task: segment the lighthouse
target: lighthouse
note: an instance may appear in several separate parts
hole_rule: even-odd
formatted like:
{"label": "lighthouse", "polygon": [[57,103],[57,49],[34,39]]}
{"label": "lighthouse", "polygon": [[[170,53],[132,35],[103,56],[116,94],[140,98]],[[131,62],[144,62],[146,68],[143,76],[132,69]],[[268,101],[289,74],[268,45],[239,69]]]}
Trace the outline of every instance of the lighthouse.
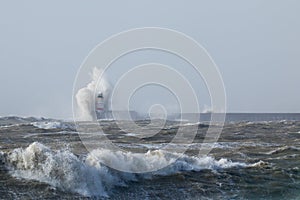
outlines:
{"label": "lighthouse", "polygon": [[98,119],[104,118],[104,112],[105,114],[104,105],[104,98],[102,93],[99,93],[96,98],[96,102],[95,100],[96,104],[95,106],[96,108],[96,114]]}

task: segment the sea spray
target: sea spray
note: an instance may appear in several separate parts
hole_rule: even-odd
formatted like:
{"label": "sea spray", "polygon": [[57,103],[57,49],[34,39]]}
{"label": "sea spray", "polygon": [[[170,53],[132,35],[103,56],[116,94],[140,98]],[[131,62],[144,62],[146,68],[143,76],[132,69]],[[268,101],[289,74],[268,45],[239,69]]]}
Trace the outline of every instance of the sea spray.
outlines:
{"label": "sea spray", "polygon": [[[108,173],[106,167],[95,167],[87,165],[70,151],[64,150],[54,151],[42,144],[37,142],[34,142],[25,149],[21,148],[15,149],[6,156],[6,165],[11,172],[12,175],[16,177],[43,182],[58,188],[64,191],[68,191],[78,193],[85,196],[105,196],[107,195],[105,191],[111,185],[116,185],[116,183],[112,184],[114,178]],[[106,181],[106,186],[103,184],[102,179]]]}
{"label": "sea spray", "polygon": [[[78,193],[84,196],[108,196],[115,186],[124,186],[130,181],[138,181],[141,179],[152,179],[153,176],[169,176],[184,171],[200,171],[204,169],[218,170],[219,169],[235,167],[245,167],[250,166],[244,163],[234,162],[223,158],[218,160],[208,156],[204,157],[199,157],[184,155],[175,161],[177,156],[173,153],[160,150],[149,151],[145,154],[117,151],[118,152],[102,149],[96,149],[85,156],[80,158],[67,149],[53,150],[46,146],[35,141],[26,148],[18,148],[6,153],[1,152],[0,157],[12,176],[31,180],[35,180],[49,184],[62,190]],[[103,165],[101,161],[110,159],[120,165],[124,165],[131,170],[141,165],[160,165],[165,162],[174,161],[171,165],[161,170],[149,173],[136,174],[117,171]]]}
{"label": "sea spray", "polygon": [[95,97],[98,93],[102,93],[104,97],[104,106],[107,111],[109,107],[108,103],[111,91],[111,85],[103,69],[100,69],[96,67],[94,67],[91,76],[91,82],[89,83],[84,87],[78,90],[76,94],[76,103],[80,118],[77,120],[84,121],[89,121],[93,120],[94,117],[93,112],[95,112]]}

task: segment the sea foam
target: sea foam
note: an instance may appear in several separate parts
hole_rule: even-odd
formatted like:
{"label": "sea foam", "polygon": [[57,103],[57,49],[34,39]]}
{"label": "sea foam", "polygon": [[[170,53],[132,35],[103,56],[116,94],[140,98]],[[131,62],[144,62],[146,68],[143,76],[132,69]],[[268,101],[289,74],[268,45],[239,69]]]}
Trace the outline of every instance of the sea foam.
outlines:
{"label": "sea foam", "polygon": [[38,128],[43,129],[62,129],[75,130],[75,125],[70,123],[63,122],[57,121],[44,121],[40,122],[34,122],[30,124]]}
{"label": "sea foam", "polygon": [[[153,176],[169,176],[184,171],[200,171],[204,169],[218,170],[219,169],[235,167],[248,167],[246,163],[233,162],[224,158],[217,160],[210,156],[200,157],[184,155],[177,159],[178,155],[175,153],[159,150],[149,151],[145,154],[117,151],[116,152],[104,149],[96,149],[84,157],[80,158],[67,149],[59,150],[53,150],[46,146],[35,141],[26,148],[18,148],[6,153],[1,152],[0,156],[11,174],[14,177],[40,181],[63,190],[78,193],[84,196],[108,196],[113,187],[118,186],[124,186],[129,181],[138,181],[141,179],[152,179]],[[139,167],[150,168],[154,165],[159,166],[164,166],[171,161],[169,166],[157,171],[149,173],[136,174],[117,171],[103,165],[101,161],[111,162],[111,164],[124,166],[129,171],[138,170]]]}

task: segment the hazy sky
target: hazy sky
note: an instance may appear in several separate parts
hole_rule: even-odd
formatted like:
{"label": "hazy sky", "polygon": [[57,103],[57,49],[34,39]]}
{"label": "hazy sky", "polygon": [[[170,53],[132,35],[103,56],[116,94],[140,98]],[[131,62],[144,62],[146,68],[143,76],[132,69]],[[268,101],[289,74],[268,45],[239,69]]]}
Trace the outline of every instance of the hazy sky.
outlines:
{"label": "hazy sky", "polygon": [[97,44],[113,34],[132,28],[151,26],[163,27],[177,30],[194,38],[206,48],[218,66],[223,77],[227,94],[228,112],[300,112],[300,95],[299,91],[300,81],[300,0],[289,0],[207,1],[166,1],[70,1],[1,1],[0,10],[0,86],[1,94],[0,115],[43,116],[49,117],[70,118],[72,114],[71,104],[73,82],[77,71],[83,60],[87,55]]}

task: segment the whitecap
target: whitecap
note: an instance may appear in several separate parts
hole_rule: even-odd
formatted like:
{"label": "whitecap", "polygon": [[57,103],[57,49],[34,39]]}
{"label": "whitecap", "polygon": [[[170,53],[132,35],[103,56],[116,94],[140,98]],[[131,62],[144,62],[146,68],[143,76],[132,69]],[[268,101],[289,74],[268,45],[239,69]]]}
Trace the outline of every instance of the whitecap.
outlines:
{"label": "whitecap", "polygon": [[[129,181],[139,181],[139,179],[150,179],[154,176],[163,176],[176,174],[182,171],[200,171],[204,169],[216,170],[220,169],[236,167],[245,167],[250,166],[245,163],[238,162],[234,162],[225,158],[218,159],[208,156],[201,157],[184,155],[180,156],[173,152],[169,152],[161,150],[150,150],[145,153],[136,153],[120,151],[114,151],[106,149],[95,149],[84,157],[79,158],[67,149],[57,150],[53,150],[46,146],[35,141],[26,148],[18,148],[6,153],[0,153],[0,159],[4,161],[5,165],[9,170],[12,176],[31,180],[35,180],[46,183],[62,190],[78,193],[84,196],[107,196],[113,187],[118,186],[123,186]],[[160,169],[160,166],[168,166],[160,170],[152,172],[139,174],[122,172],[109,168],[101,163],[109,163],[113,166],[122,166],[127,171],[139,171],[140,168],[151,170],[153,165]]]}

